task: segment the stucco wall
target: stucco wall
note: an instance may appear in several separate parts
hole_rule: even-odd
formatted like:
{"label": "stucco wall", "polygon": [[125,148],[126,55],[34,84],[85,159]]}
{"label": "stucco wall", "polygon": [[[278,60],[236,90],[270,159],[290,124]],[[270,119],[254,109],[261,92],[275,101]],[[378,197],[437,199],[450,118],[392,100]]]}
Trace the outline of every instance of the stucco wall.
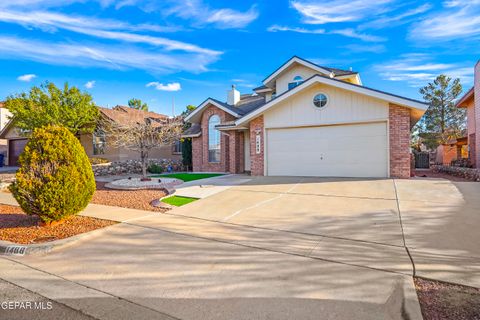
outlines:
{"label": "stucco wall", "polygon": [[[474,84],[475,106],[475,116],[474,114],[475,120],[475,126],[476,128],[480,128],[480,61],[478,61],[475,67],[474,78]],[[476,135],[475,142],[475,160],[477,167],[480,165],[480,138],[476,131],[475,137]]]}
{"label": "stucco wall", "polygon": [[[93,140],[91,134],[85,134],[80,136],[80,141],[86,152],[89,157],[96,157],[103,158],[107,159],[111,161],[134,160],[139,158],[139,153],[125,148],[120,149],[112,147],[111,139],[107,138],[106,146],[104,154],[99,154],[95,155],[93,152]],[[182,158],[181,154],[175,154],[171,151],[173,151],[172,146],[160,146],[157,148],[152,149],[149,153],[149,158],[154,159],[166,159],[179,160]]]}
{"label": "stucco wall", "polygon": [[[264,122],[266,128],[316,125],[334,123],[361,121],[384,120],[388,119],[388,103],[378,99],[372,98],[356,93],[322,84],[316,84],[309,88],[304,90],[292,96],[273,107],[264,114]],[[316,108],[313,104],[313,97],[319,93],[323,93],[327,95],[329,100],[327,105],[323,109]]]}

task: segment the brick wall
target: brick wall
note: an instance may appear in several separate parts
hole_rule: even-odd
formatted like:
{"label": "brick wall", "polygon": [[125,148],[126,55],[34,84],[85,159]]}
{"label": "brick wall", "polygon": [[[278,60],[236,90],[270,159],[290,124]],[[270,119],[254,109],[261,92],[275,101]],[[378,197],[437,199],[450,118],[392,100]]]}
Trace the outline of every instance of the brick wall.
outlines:
{"label": "brick wall", "polygon": [[230,142],[229,151],[230,155],[229,156],[229,173],[240,173],[244,172],[243,159],[244,158],[243,151],[243,133],[239,131],[235,130],[228,131],[229,137],[229,144]]}
{"label": "brick wall", "polygon": [[[264,122],[263,115],[256,118],[250,122],[250,140],[251,170],[251,174],[255,176],[263,176],[264,174]],[[256,135],[260,135],[261,143],[260,148],[260,152],[258,155],[256,152]]]}
{"label": "brick wall", "polygon": [[408,108],[390,104],[389,109],[389,132],[390,154],[390,176],[397,178],[410,178],[410,111]]}
{"label": "brick wall", "polygon": [[476,130],[475,147],[475,154],[476,152],[475,160],[477,167],[480,166],[480,137],[478,136],[480,133],[480,61],[478,61],[475,67],[474,76],[474,91],[475,107],[474,111],[475,115],[475,126]]}
{"label": "brick wall", "polygon": [[193,171],[196,172],[202,172],[202,165],[203,157],[202,142],[203,138],[201,135],[200,137],[192,138],[192,163]]}
{"label": "brick wall", "polygon": [[468,138],[469,156],[469,160],[470,164],[472,167],[476,167],[476,135],[475,133],[471,133]]}
{"label": "brick wall", "polygon": [[202,115],[201,124],[202,135],[200,137],[192,139],[192,163],[194,171],[203,172],[228,172],[230,167],[229,140],[229,135],[221,134],[221,147],[220,163],[210,163],[208,160],[208,122],[211,116],[216,115],[220,116],[221,123],[234,120],[233,116],[214,106],[210,106],[205,109]]}

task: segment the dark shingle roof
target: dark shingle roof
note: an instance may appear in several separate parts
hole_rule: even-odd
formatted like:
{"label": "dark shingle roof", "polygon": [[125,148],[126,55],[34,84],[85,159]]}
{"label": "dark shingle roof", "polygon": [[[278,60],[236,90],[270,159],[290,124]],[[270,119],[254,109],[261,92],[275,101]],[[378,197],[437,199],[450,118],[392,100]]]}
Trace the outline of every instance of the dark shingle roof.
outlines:
{"label": "dark shingle roof", "polygon": [[327,67],[321,66],[311,61],[302,58],[295,55],[296,56],[294,56],[288,60],[274,71],[263,80],[264,81],[270,77],[272,75],[282,68],[287,64],[293,59],[296,58],[303,61],[311,64],[318,67],[326,70],[335,74],[335,76],[340,76],[358,74],[358,72],[353,71]]}
{"label": "dark shingle roof", "polygon": [[257,109],[265,104],[265,97],[256,95],[246,95],[246,94],[241,96],[241,100],[234,106],[218,100],[212,98],[210,99],[226,108],[236,113],[241,116],[242,116],[256,109]]}
{"label": "dark shingle roof", "polygon": [[252,90],[255,91],[267,89],[272,89],[264,85],[257,87]]}
{"label": "dark shingle roof", "polygon": [[182,135],[186,136],[191,135],[196,135],[200,133],[201,133],[201,125],[197,123],[198,124],[192,124],[192,126],[191,127],[184,131]]}

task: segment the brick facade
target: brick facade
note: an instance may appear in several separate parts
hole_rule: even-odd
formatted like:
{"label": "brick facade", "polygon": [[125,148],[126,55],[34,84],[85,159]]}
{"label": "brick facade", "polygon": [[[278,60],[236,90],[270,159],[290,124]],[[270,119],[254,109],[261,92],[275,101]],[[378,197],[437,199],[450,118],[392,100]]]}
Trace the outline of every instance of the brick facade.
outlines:
{"label": "brick facade", "polygon": [[230,144],[229,149],[229,171],[231,173],[244,173],[244,139],[243,132],[236,130],[232,130],[227,132],[229,136],[229,140]]}
{"label": "brick facade", "polygon": [[389,123],[390,165],[390,176],[396,178],[409,178],[411,173],[410,158],[410,109],[392,104],[389,104]]}
{"label": "brick facade", "polygon": [[475,154],[475,162],[478,168],[480,165],[480,137],[477,135],[480,134],[480,62],[479,60],[475,66],[474,77],[474,99],[475,127],[475,135],[476,133],[475,142],[475,146],[474,150]]}
{"label": "brick facade", "polygon": [[192,160],[193,170],[199,172],[228,172],[230,165],[229,140],[229,136],[225,134],[221,134],[220,143],[220,147],[221,153],[220,158],[220,162],[216,163],[212,163],[208,161],[208,122],[211,116],[218,115],[220,118],[221,123],[234,120],[234,117],[220,109],[211,105],[203,111],[201,122],[201,136],[197,138],[192,138]]}
{"label": "brick facade", "polygon": [[[250,122],[250,145],[251,171],[251,175],[258,176],[263,176],[264,174],[264,122],[263,115],[256,118]],[[259,135],[261,144],[260,145],[260,153],[257,154],[256,141],[256,136]]]}
{"label": "brick facade", "polygon": [[203,151],[203,138],[201,135],[200,137],[192,138],[192,168],[194,172],[200,172],[202,171]]}

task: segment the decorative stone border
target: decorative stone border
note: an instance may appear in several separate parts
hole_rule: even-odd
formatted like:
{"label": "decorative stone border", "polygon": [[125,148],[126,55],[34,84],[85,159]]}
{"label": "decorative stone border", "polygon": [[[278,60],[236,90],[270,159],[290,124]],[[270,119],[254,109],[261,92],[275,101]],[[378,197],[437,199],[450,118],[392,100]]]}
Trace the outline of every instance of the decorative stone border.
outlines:
{"label": "decorative stone border", "polygon": [[[140,160],[127,160],[123,161],[118,161],[107,163],[91,165],[95,176],[129,174],[138,173],[142,173],[142,166]],[[163,168],[165,172],[170,168],[174,171],[183,171],[183,166],[181,160],[161,159],[149,159],[147,165],[147,166],[155,164]]]}
{"label": "decorative stone border", "polygon": [[183,183],[183,181],[178,179],[172,178],[150,178],[153,180],[143,182],[138,178],[134,178],[128,179],[121,179],[110,182],[104,185],[106,188],[124,190],[135,190],[156,189],[160,189],[173,190],[174,187]]}
{"label": "decorative stone border", "polygon": [[461,167],[450,166],[438,165],[432,165],[431,168],[434,172],[437,172],[449,174],[467,179],[473,181],[480,181],[480,169]]}

